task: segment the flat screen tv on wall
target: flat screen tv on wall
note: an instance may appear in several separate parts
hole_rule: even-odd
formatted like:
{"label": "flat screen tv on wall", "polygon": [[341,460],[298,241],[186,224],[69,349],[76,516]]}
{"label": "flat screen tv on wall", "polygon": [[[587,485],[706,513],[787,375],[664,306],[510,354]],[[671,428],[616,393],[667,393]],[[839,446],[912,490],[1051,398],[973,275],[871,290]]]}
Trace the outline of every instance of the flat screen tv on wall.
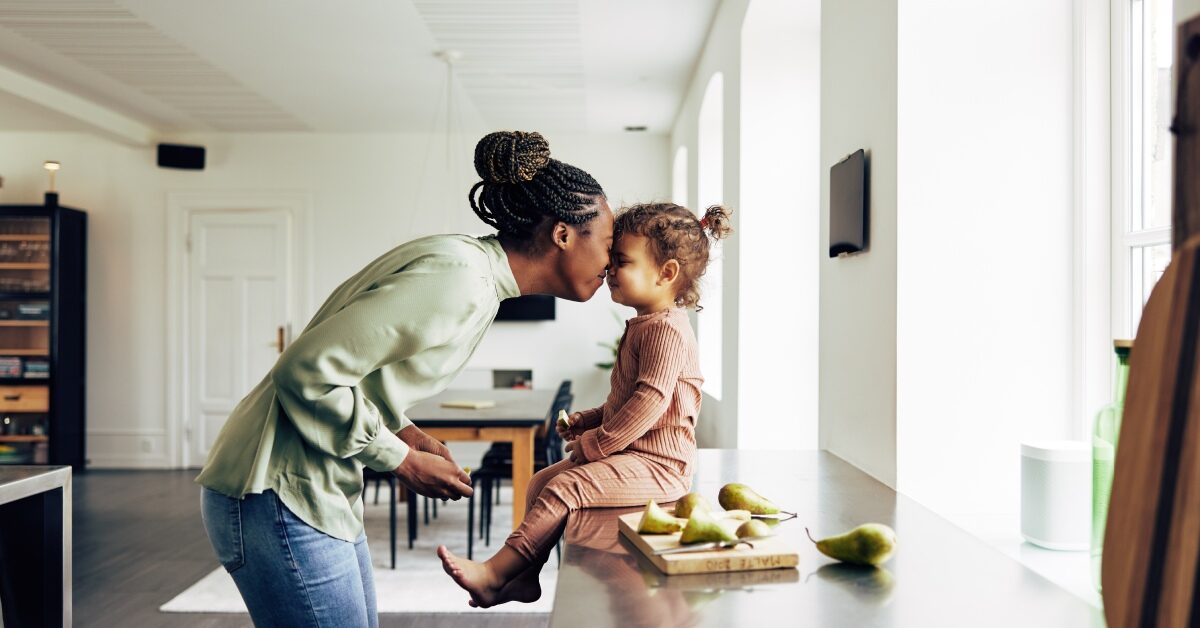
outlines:
{"label": "flat screen tv on wall", "polygon": [[829,198],[829,257],[836,257],[845,254],[857,253],[866,250],[868,239],[869,209],[869,197],[866,155],[864,149],[859,149],[830,168]]}
{"label": "flat screen tv on wall", "polygon": [[547,295],[526,295],[501,301],[495,321],[532,321],[555,320],[555,297]]}

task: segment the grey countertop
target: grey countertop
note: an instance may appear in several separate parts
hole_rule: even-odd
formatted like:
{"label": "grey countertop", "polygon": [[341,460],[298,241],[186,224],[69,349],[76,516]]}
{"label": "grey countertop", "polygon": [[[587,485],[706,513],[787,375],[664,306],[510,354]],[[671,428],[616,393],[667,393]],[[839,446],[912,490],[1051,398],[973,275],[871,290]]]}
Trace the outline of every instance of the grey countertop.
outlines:
{"label": "grey countertop", "polygon": [[9,503],[39,493],[66,486],[71,476],[71,466],[0,466],[0,504]]}
{"label": "grey countertop", "polygon": [[[744,482],[798,517],[776,528],[800,553],[799,569],[671,576],[661,574],[617,533],[617,517],[641,508],[580,510],[568,519],[551,627],[606,626],[717,626],[893,627],[904,628],[953,627],[1058,628],[1104,626],[1102,612],[833,455],[825,452],[761,452],[702,449],[693,490],[701,492],[715,504],[718,490],[725,482]],[[817,538],[838,534],[865,522],[882,522],[896,529],[898,553],[880,569],[863,569],[840,564],[820,554],[804,534],[807,525]]]}

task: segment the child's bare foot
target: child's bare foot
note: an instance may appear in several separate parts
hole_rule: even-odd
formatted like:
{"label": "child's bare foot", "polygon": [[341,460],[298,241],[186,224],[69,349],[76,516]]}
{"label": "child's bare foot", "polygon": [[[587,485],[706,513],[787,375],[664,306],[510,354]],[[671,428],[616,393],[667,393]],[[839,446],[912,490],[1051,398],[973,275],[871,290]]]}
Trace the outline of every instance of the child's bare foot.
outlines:
{"label": "child's bare foot", "polygon": [[494,603],[497,604],[512,601],[526,603],[531,603],[540,599],[542,593],[538,576],[527,572],[504,585],[499,592]]}
{"label": "child's bare foot", "polygon": [[444,571],[459,585],[471,595],[470,605],[475,607],[486,608],[504,601],[500,599],[500,594],[505,584],[490,570],[486,564],[464,559],[456,556],[442,544],[437,548],[437,553],[443,564]]}

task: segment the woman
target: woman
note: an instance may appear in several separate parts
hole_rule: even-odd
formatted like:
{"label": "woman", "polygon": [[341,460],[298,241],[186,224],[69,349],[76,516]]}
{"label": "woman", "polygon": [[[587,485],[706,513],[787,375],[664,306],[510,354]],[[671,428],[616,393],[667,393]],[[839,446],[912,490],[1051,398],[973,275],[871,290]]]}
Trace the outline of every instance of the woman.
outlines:
{"label": "woman", "polygon": [[371,562],[363,530],[362,467],[393,473],[409,488],[428,497],[456,499],[471,494],[470,482],[443,444],[425,434],[403,415],[406,408],[443,390],[464,366],[492,322],[502,300],[525,294],[547,294],[576,301],[588,301],[604,281],[612,242],[613,216],[601,187],[586,172],[551,158],[547,142],[538,133],[502,132],[484,136],[475,149],[475,167],[482,180],[469,191],[472,209],[499,234],[482,238],[454,235],[432,236],[401,245],[377,259],[337,288],[260,384],[235,409],[224,426],[199,477],[205,527],[220,562],[233,577],[255,624],[293,626],[377,626],[377,619]]}

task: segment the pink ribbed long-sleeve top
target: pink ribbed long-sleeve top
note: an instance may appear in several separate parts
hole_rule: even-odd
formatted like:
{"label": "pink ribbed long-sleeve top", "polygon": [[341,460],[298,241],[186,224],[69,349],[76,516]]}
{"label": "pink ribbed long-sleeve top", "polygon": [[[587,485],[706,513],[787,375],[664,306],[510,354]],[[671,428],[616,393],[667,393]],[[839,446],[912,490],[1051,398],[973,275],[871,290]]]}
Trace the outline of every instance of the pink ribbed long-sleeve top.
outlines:
{"label": "pink ribbed long-sleeve top", "polygon": [[627,322],[612,374],[610,394],[603,406],[583,411],[571,430],[579,437],[579,453],[590,463],[620,452],[629,452],[661,463],[683,475],[690,475],[696,458],[695,428],[702,400],[701,388],[703,379],[700,371],[696,339],[685,310],[677,308],[632,318]]}

